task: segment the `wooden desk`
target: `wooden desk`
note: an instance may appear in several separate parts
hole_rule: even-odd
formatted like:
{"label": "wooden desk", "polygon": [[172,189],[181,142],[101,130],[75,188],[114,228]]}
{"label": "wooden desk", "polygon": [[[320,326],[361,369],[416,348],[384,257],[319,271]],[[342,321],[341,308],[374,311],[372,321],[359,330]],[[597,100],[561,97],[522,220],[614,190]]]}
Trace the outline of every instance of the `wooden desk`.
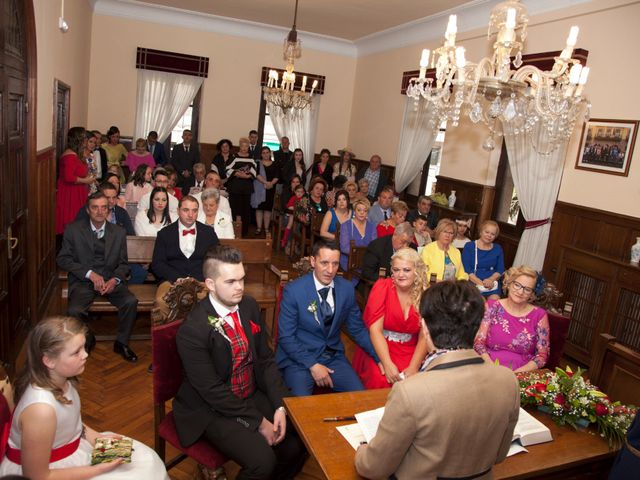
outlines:
{"label": "wooden desk", "polygon": [[[315,457],[327,479],[332,480],[340,480],[361,479],[354,467],[354,450],[334,427],[355,422],[323,422],[322,418],[334,416],[349,416],[355,413],[384,406],[389,389],[358,392],[284,398],[284,402],[290,417],[311,455]],[[549,416],[536,410],[530,412],[550,429],[555,441],[528,447],[529,453],[524,453],[509,457],[493,468],[495,479],[524,479],[528,478],[563,479],[588,479],[605,478],[616,453],[608,450],[607,442],[596,434],[577,431],[570,427],[558,427]]]}

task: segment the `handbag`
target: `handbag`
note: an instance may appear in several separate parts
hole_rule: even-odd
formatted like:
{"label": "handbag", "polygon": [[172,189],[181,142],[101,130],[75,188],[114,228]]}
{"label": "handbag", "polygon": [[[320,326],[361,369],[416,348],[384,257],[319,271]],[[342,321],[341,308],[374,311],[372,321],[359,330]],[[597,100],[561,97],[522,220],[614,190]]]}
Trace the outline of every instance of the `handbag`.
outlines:
{"label": "handbag", "polygon": [[[493,291],[498,289],[498,282],[499,281],[495,280],[491,288],[487,288],[483,285],[480,285],[476,284],[477,289],[482,293]],[[478,252],[477,241],[478,240],[474,241],[475,253],[475,257],[474,274],[478,275],[477,274],[478,256]]]}

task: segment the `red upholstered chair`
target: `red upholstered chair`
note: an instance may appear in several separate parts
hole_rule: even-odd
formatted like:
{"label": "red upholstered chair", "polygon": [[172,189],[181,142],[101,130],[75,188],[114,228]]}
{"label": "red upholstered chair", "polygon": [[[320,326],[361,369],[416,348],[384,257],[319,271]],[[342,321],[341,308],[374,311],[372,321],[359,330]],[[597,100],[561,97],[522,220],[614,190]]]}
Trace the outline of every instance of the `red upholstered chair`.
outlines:
{"label": "red upholstered chair", "polygon": [[558,365],[563,353],[564,347],[568,332],[571,319],[569,317],[547,311],[550,328],[550,354],[545,367],[553,371]]}
{"label": "red upholstered chair", "polygon": [[153,323],[151,330],[153,389],[155,450],[164,462],[166,451],[166,441],[182,453],[165,463],[168,470],[189,456],[196,461],[207,478],[212,479],[224,474],[223,464],[228,460],[206,440],[201,440],[186,448],[182,447],[178,438],[173,413],[166,411],[166,402],[174,398],[182,382],[183,370],[176,343],[176,334],[182,322],[197,300],[197,290],[201,287],[192,278],[182,282],[178,281],[165,297],[172,311],[167,319],[154,319],[154,321],[165,323]]}

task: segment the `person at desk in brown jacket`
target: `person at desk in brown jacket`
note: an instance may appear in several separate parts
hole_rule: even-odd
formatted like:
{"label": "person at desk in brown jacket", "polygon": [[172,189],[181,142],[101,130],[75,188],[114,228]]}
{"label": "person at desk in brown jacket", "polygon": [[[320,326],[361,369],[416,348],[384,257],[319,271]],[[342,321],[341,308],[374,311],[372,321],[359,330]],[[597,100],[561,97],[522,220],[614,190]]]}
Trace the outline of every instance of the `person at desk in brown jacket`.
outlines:
{"label": "person at desk in brown jacket", "polygon": [[430,287],[422,297],[420,312],[425,322],[423,332],[432,351],[423,364],[422,372],[394,384],[387,401],[384,414],[375,436],[369,444],[360,446],[355,456],[355,467],[359,474],[370,479],[395,478],[399,480],[412,479],[492,479],[492,465],[501,461],[506,457],[518,417],[520,403],[518,382],[512,372],[506,368],[486,362],[473,351],[473,339],[484,313],[484,303],[481,295],[473,285],[465,281],[445,281]]}

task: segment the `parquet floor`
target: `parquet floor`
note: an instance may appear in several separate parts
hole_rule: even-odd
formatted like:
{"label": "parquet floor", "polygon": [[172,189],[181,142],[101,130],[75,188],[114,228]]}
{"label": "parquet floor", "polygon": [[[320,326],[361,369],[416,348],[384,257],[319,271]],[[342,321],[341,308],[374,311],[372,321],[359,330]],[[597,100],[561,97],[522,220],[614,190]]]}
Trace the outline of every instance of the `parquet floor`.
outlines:
{"label": "parquet floor", "polygon": [[[136,364],[129,364],[112,351],[112,342],[99,342],[89,358],[85,371],[81,377],[79,389],[82,402],[82,414],[84,423],[99,431],[111,431],[130,436],[148,445],[153,447],[153,424],[152,375],[146,372],[151,360],[151,346],[149,340],[139,340],[129,343],[140,359]],[[173,480],[186,480],[198,478],[196,463],[190,459],[186,459],[169,472]],[[319,466],[313,459],[309,459],[298,478],[302,480],[323,480],[324,476]],[[92,323],[91,327],[97,335],[115,331],[117,318],[106,316]],[[138,320],[134,334],[147,333],[149,328],[149,318],[141,315]],[[234,478],[240,468],[235,464],[230,462],[225,466],[229,480]],[[276,266],[283,267],[290,265],[284,256],[280,255],[273,259]],[[167,444],[167,458],[171,458],[178,452]]]}

